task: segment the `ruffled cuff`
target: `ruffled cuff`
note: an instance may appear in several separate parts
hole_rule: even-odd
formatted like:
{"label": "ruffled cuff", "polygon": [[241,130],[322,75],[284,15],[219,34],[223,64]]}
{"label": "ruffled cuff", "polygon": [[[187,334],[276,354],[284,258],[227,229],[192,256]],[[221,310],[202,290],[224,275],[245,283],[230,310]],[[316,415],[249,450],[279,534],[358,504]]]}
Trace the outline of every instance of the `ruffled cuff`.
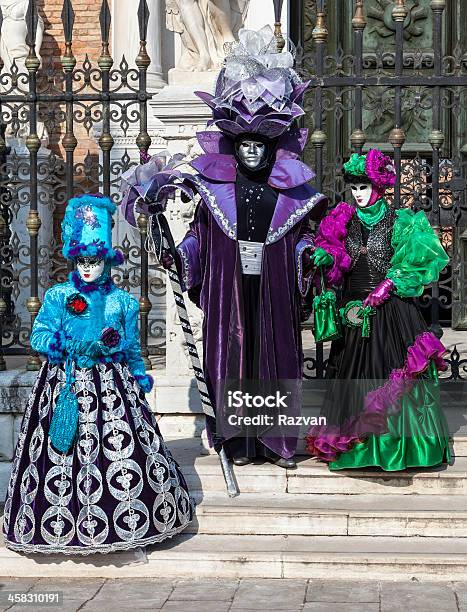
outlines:
{"label": "ruffled cuff", "polygon": [[321,221],[317,234],[315,243],[316,247],[321,247],[334,258],[333,264],[325,273],[326,280],[328,285],[332,286],[341,284],[344,276],[350,269],[352,261],[346,250],[345,245],[348,231],[347,225],[355,213],[355,208],[344,202],[330,212],[326,218]]}
{"label": "ruffled cuff", "polygon": [[141,389],[144,393],[148,393],[152,390],[154,383],[152,376],[145,374],[147,375],[136,375],[135,378],[137,381]]}
{"label": "ruffled cuff", "polygon": [[444,358],[446,351],[444,346],[432,332],[422,332],[408,349],[405,363],[402,368],[392,370],[387,381],[381,386],[367,393],[364,400],[364,410],[360,415],[353,417],[342,427],[317,426],[310,428],[306,437],[308,452],[319,459],[328,462],[336,460],[340,454],[350,451],[355,443],[366,438],[370,434],[379,435],[387,431],[387,417],[398,412],[400,408],[399,401],[403,395],[411,391],[417,380],[433,363],[438,371],[444,371],[448,368]]}
{"label": "ruffled cuff", "polygon": [[385,279],[372,291],[365,300],[363,304],[364,307],[369,306],[375,308],[380,306],[386,302],[389,299],[394,288],[394,282],[390,279]]}
{"label": "ruffled cuff", "polygon": [[437,281],[441,272],[448,263],[449,259],[437,236],[423,211],[415,213],[409,209],[396,210],[397,216],[393,232],[392,243],[394,254],[387,276],[393,281],[398,295],[402,297],[418,297],[422,295],[425,287],[433,282]]}
{"label": "ruffled cuff", "polygon": [[311,288],[312,282],[312,267],[308,271],[304,264],[304,258],[307,250],[314,251],[314,245],[310,238],[305,238],[300,240],[296,248],[296,265],[298,284],[299,290],[302,296],[306,296]]}
{"label": "ruffled cuff", "polygon": [[51,341],[49,345],[47,353],[48,361],[53,364],[59,364],[64,362],[67,354],[67,346],[68,338],[63,330],[59,330],[54,333]]}

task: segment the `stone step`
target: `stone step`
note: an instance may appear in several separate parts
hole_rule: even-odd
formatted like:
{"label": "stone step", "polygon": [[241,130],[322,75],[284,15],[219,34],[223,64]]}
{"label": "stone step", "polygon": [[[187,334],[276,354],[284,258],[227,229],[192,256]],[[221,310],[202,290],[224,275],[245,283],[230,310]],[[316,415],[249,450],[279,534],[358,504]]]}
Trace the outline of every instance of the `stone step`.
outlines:
{"label": "stone step", "polygon": [[288,494],[280,495],[262,495],[245,493],[231,500],[225,495],[207,493],[204,497],[198,495],[195,521],[187,530],[192,533],[215,535],[265,535],[342,536],[443,537],[467,538],[467,496],[424,495],[420,496],[392,495],[361,495],[357,496],[339,495],[328,496],[320,495],[292,496]]}
{"label": "stone step", "polygon": [[454,538],[391,538],[304,536],[230,536],[184,534],[169,542],[150,549],[146,559],[134,551],[77,558],[54,555],[20,555],[1,546],[0,551],[0,575],[7,577],[44,577],[94,578],[169,577],[200,578],[204,577],[223,578],[247,577],[252,578],[299,578],[349,580],[390,580],[462,581],[467,579],[467,540]]}
{"label": "stone step", "polygon": [[461,436],[454,436],[453,441],[453,446],[456,457],[467,457],[467,437],[465,434]]}
{"label": "stone step", "polygon": [[[160,417],[158,422],[162,434],[165,439],[201,439],[206,452],[214,453],[214,449],[209,449],[205,427],[205,420],[204,415],[196,414],[187,415],[185,414],[165,414]],[[467,410],[464,408],[458,408],[452,412],[452,416],[450,428],[450,432],[455,432],[453,436],[453,445],[454,451],[457,457],[467,457],[467,426],[462,423],[467,422],[467,418],[464,414]],[[306,450],[306,443],[304,437],[305,430],[303,430],[297,446],[297,455],[309,456]]]}
{"label": "stone step", "polygon": [[[322,494],[330,495],[334,494],[357,495],[361,494],[434,495],[467,495],[467,457],[456,457],[454,465],[431,468],[419,468],[396,472],[387,472],[372,468],[335,472],[331,472],[326,465],[310,458],[300,461],[296,470],[284,470],[272,464],[253,464],[233,469],[242,493],[290,494],[299,495]],[[201,442],[194,443],[186,440],[172,440],[169,444],[181,466],[191,489],[214,492],[225,492],[224,482],[217,455],[200,456]]]}
{"label": "stone step", "polygon": [[[157,413],[167,415],[185,415],[202,414],[202,408],[194,377],[185,375],[165,375],[163,370],[156,370],[155,375],[155,384],[153,392],[148,398],[150,404]],[[458,425],[465,425],[466,408],[464,400],[465,396],[465,380],[445,381],[440,385],[440,400],[452,431],[455,432]],[[302,380],[302,409],[308,415],[319,415],[323,403],[328,382],[322,379],[306,379]]]}

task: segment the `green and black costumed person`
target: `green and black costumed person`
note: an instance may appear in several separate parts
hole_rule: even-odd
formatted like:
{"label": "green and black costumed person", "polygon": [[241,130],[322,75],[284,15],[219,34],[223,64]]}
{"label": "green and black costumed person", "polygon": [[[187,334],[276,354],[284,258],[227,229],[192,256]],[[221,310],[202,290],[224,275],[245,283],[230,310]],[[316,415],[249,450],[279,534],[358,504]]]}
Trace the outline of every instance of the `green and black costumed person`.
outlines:
{"label": "green and black costumed person", "polygon": [[408,208],[394,210],[384,197],[386,190],[395,184],[396,174],[390,158],[377,150],[370,150],[367,155],[354,154],[344,167],[346,180],[350,185],[356,205],[341,203],[322,221],[315,242],[314,262],[328,287],[340,288],[338,304],[342,335],[332,342],[327,372],[329,383],[322,412],[327,424],[309,429],[306,445],[310,454],[328,463],[331,470],[377,466],[389,472],[413,467],[435,466],[451,460],[447,423],[439,404],[438,371],[446,369],[444,360],[445,348],[436,336],[429,331],[414,298],[421,296],[425,287],[436,280],[449,259],[423,211],[415,212]]}

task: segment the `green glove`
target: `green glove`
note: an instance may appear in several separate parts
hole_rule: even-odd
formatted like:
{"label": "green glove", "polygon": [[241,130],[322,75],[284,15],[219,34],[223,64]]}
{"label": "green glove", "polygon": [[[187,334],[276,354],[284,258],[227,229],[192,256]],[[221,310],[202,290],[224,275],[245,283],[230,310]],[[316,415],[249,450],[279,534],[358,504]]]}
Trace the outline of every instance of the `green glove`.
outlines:
{"label": "green glove", "polygon": [[319,267],[332,266],[334,262],[334,257],[322,248],[318,247],[314,252],[313,257],[313,262],[315,266]]}

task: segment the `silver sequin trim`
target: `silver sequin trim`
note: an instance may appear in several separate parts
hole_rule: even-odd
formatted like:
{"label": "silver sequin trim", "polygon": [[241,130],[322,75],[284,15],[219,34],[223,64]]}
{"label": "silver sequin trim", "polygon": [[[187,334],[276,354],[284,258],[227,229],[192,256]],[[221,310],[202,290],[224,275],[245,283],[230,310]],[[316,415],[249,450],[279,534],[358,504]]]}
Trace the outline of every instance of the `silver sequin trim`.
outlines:
{"label": "silver sequin trim", "polygon": [[314,249],[314,244],[311,242],[306,242],[299,250],[297,254],[297,273],[299,289],[302,296],[306,296],[308,292],[311,285],[311,275],[309,279],[304,279],[303,275],[302,262],[303,255],[306,249]]}
{"label": "silver sequin trim", "polygon": [[228,237],[235,240],[237,235],[237,224],[232,225],[227,217],[218,205],[216,197],[209,191],[197,177],[193,177],[193,182],[195,182],[199,192],[203,199],[208,205],[213,215],[218,222],[221,228]]}
{"label": "silver sequin trim", "polygon": [[164,533],[158,534],[144,539],[127,542],[120,542],[99,546],[88,546],[85,548],[78,546],[55,547],[47,545],[23,545],[7,541],[5,543],[6,548],[19,552],[24,552],[30,554],[38,553],[45,554],[51,554],[76,555],[85,556],[98,553],[103,554],[108,554],[113,552],[130,550],[134,548],[145,547],[169,539],[182,532],[187,528],[187,523]]}
{"label": "silver sequin trim", "polygon": [[266,241],[266,244],[272,244],[281,238],[302,218],[310,211],[312,210],[317,203],[325,198],[324,194],[317,193],[303,205],[304,206],[294,211],[294,213],[287,219],[286,223],[272,233],[270,228]]}
{"label": "silver sequin trim", "polygon": [[182,260],[182,279],[186,290],[191,287],[191,279],[189,261],[188,257],[183,248],[178,247],[177,250]]}
{"label": "silver sequin trim", "polygon": [[348,226],[348,233],[346,241],[346,249],[352,260],[352,270],[363,252],[367,253],[371,284],[375,286],[384,279],[390,266],[394,251],[391,243],[394,224],[395,213],[393,209],[389,209],[387,214],[374,227],[369,230],[367,242],[364,252],[361,224],[357,215],[354,215]]}

